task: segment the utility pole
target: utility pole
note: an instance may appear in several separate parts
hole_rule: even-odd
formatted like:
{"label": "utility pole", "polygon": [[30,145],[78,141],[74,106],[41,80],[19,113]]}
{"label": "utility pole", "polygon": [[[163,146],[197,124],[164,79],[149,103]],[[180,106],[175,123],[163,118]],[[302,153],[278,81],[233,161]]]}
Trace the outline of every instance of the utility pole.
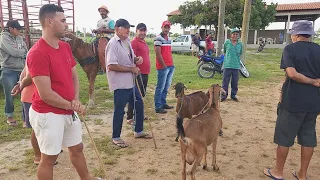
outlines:
{"label": "utility pole", "polygon": [[218,38],[217,36],[218,45],[216,53],[216,56],[220,56],[224,41],[224,26],[225,12],[226,0],[220,0],[219,6],[219,10],[218,27]]}
{"label": "utility pole", "polygon": [[250,18],[251,12],[252,0],[245,0],[244,8],[243,19],[241,33],[241,40],[243,44],[243,45],[242,57],[241,57],[243,64],[245,61],[245,57],[247,46],[248,36],[249,32],[249,28]]}

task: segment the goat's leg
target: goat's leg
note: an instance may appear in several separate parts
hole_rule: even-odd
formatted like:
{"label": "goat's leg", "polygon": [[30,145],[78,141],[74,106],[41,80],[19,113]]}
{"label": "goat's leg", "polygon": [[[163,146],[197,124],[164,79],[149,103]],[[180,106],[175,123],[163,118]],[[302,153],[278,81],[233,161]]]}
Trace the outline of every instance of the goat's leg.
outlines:
{"label": "goat's leg", "polygon": [[218,134],[215,134],[215,136],[212,143],[212,151],[213,155],[212,158],[212,162],[213,170],[219,170],[219,168],[216,163],[216,154],[217,140]]}
{"label": "goat's leg", "polygon": [[186,156],[187,146],[181,142],[181,139],[180,142],[181,153],[182,159],[182,180],[186,180]]}
{"label": "goat's leg", "polygon": [[207,169],[207,158],[206,160],[207,156],[207,147],[205,148],[204,157],[203,155],[204,160],[203,169]]}
{"label": "goat's leg", "polygon": [[195,180],[195,176],[196,170],[198,166],[201,162],[203,154],[201,153],[199,154],[197,154],[196,158],[195,156],[195,161],[193,163],[191,173],[191,180]]}

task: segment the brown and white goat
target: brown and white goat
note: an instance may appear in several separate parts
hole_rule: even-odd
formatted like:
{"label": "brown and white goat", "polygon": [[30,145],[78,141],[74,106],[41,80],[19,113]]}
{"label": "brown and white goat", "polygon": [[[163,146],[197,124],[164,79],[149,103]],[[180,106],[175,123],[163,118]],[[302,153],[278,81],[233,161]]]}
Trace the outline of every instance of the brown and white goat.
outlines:
{"label": "brown and white goat", "polygon": [[[177,99],[176,110],[177,114],[177,118],[186,118],[191,119],[193,115],[197,115],[201,113],[205,108],[208,104],[209,98],[207,94],[201,91],[198,91],[188,95],[185,95],[184,91],[186,88],[184,84],[180,82],[178,82],[178,83],[174,85],[175,91],[175,96]],[[177,135],[176,141],[178,141],[178,137]]]}
{"label": "brown and white goat", "polygon": [[208,90],[210,95],[209,102],[210,106],[207,111],[191,119],[188,124],[186,124],[184,128],[182,118],[177,118],[177,125],[182,158],[182,179],[186,180],[186,163],[192,165],[191,176],[191,180],[195,180],[195,174],[197,166],[199,166],[203,157],[204,157],[204,161],[203,168],[205,169],[207,166],[206,155],[207,157],[207,146],[212,145],[212,154],[213,152],[212,165],[214,170],[218,170],[219,168],[216,163],[216,153],[217,139],[220,131],[222,127],[222,120],[220,114],[219,106],[220,98],[220,92],[225,93],[225,91],[218,85],[212,85]]}

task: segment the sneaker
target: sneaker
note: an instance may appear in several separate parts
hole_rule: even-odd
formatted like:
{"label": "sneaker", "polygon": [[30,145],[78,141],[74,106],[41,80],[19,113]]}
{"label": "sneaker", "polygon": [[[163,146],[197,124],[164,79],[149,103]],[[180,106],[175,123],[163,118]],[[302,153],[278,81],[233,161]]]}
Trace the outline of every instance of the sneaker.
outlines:
{"label": "sneaker", "polygon": [[167,105],[169,104],[165,104],[164,106],[163,104],[163,109],[173,109],[175,107],[171,106]]}
{"label": "sneaker", "polygon": [[236,98],[238,97],[232,97],[230,98],[236,102],[238,102],[240,101]]}
{"label": "sneaker", "polygon": [[155,109],[156,113],[164,114],[168,112],[167,111],[163,109],[156,109],[156,111]]}

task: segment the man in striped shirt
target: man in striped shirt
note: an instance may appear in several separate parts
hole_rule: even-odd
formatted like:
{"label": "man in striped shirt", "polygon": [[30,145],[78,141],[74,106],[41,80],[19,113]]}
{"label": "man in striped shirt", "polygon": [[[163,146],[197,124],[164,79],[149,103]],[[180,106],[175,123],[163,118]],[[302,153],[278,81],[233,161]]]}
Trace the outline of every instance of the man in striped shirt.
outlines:
{"label": "man in striped shirt", "polygon": [[168,105],[166,101],[168,90],[170,88],[174,71],[174,67],[172,55],[171,50],[171,41],[168,36],[171,27],[171,23],[168,21],[164,21],[162,24],[162,32],[155,38],[154,43],[154,47],[156,55],[156,67],[158,76],[157,80],[157,84],[155,92],[154,100],[155,104],[155,109],[156,113],[160,113],[163,114],[168,112],[164,109],[172,109],[173,107]]}

